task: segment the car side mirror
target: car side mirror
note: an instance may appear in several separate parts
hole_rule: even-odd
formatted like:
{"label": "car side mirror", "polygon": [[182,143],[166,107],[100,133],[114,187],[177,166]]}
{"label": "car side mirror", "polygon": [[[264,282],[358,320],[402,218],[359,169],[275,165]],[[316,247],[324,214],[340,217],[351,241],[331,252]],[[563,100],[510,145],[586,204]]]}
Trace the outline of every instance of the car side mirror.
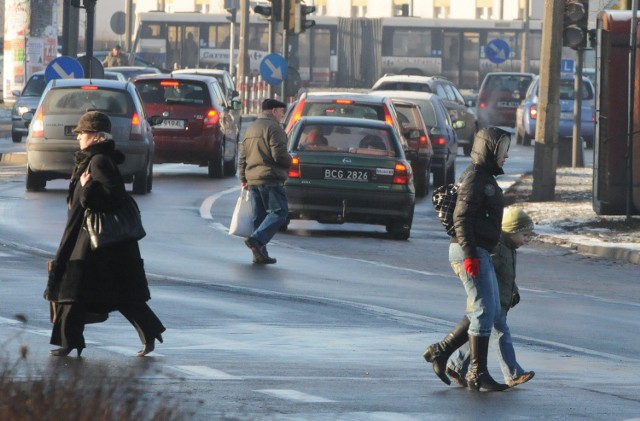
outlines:
{"label": "car side mirror", "polygon": [[25,128],[29,128],[31,122],[33,118],[34,114],[33,112],[27,112],[23,114],[22,115],[22,119],[24,122],[24,124]]}
{"label": "car side mirror", "polygon": [[414,129],[407,129],[409,130],[405,130],[404,133],[405,138],[409,139],[410,140],[419,139],[421,135],[420,130]]}
{"label": "car side mirror", "polygon": [[455,120],[453,123],[453,128],[456,129],[461,129],[465,127],[466,127],[466,122],[463,120]]}
{"label": "car side mirror", "polygon": [[164,121],[163,117],[159,116],[160,115],[156,115],[147,119],[147,120],[151,126],[155,126],[160,124]]}
{"label": "car side mirror", "polygon": [[472,108],[476,106],[476,100],[474,99],[468,99],[465,101],[465,105],[468,107]]}
{"label": "car side mirror", "polygon": [[236,90],[232,90],[234,91],[231,91],[230,95],[232,98],[239,97],[240,95],[238,91]]}
{"label": "car side mirror", "polygon": [[234,110],[240,110],[242,109],[242,105],[241,101],[237,100],[232,100],[231,103],[231,108]]}
{"label": "car side mirror", "polygon": [[16,97],[20,97],[21,95],[21,91],[19,90],[12,90],[11,92],[12,96]]}

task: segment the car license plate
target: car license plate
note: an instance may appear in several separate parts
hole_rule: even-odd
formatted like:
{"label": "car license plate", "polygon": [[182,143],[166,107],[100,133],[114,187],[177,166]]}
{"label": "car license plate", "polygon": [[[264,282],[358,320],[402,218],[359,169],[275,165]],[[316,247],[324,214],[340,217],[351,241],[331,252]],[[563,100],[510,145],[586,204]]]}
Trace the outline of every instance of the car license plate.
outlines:
{"label": "car license plate", "polygon": [[560,115],[560,119],[563,120],[573,120],[574,117],[573,112],[561,112]]}
{"label": "car license plate", "polygon": [[497,104],[499,107],[508,108],[516,108],[519,106],[519,102],[515,101],[498,101]]}
{"label": "car license plate", "polygon": [[370,178],[369,171],[365,170],[344,169],[330,168],[325,168],[324,173],[324,179],[331,180],[342,180],[364,182],[369,182]]}
{"label": "car license plate", "polygon": [[185,121],[183,120],[164,120],[161,124],[154,126],[155,128],[168,129],[184,129],[185,125]]}

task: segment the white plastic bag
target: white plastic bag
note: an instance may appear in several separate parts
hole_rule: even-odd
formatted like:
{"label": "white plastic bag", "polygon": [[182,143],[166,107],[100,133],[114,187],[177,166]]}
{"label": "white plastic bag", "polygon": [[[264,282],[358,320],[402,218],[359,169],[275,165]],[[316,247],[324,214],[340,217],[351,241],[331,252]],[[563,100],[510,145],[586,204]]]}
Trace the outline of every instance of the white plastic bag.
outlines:
{"label": "white plastic bag", "polygon": [[242,189],[234,210],[229,228],[229,234],[244,237],[249,237],[254,230],[253,227],[253,212],[249,193],[248,189]]}

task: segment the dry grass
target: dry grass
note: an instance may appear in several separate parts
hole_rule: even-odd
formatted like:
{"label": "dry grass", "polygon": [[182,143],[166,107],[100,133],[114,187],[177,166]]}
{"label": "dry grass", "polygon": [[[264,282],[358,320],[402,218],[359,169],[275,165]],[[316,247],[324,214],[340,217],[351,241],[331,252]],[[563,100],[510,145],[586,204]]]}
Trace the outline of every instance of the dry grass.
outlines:
{"label": "dry grass", "polygon": [[[146,420],[161,421],[193,419],[191,415],[180,411],[176,403],[166,396],[146,392],[140,379],[143,373],[132,370],[114,376],[106,366],[83,363],[83,359],[65,359],[55,360],[56,364],[42,372],[31,364],[28,358],[29,351],[27,345],[20,345],[17,355],[12,358],[6,347],[7,341],[0,347],[5,357],[0,367],[0,420],[23,421],[73,420],[78,421],[113,421]],[[17,315],[16,320],[26,323],[27,319],[21,315]]]}

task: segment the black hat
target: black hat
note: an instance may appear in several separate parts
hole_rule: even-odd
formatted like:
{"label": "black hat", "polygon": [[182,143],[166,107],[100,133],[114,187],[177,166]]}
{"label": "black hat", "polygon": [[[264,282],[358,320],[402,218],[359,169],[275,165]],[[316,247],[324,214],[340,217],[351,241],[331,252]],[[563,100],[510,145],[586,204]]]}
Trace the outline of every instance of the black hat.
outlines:
{"label": "black hat", "polygon": [[87,132],[102,132],[111,133],[111,122],[108,116],[102,112],[94,111],[89,111],[84,114],[80,119],[77,125],[73,130],[74,133]]}
{"label": "black hat", "polygon": [[262,105],[262,109],[263,111],[268,110],[270,110],[278,108],[287,108],[286,104],[280,101],[273,99],[268,98],[263,101]]}

